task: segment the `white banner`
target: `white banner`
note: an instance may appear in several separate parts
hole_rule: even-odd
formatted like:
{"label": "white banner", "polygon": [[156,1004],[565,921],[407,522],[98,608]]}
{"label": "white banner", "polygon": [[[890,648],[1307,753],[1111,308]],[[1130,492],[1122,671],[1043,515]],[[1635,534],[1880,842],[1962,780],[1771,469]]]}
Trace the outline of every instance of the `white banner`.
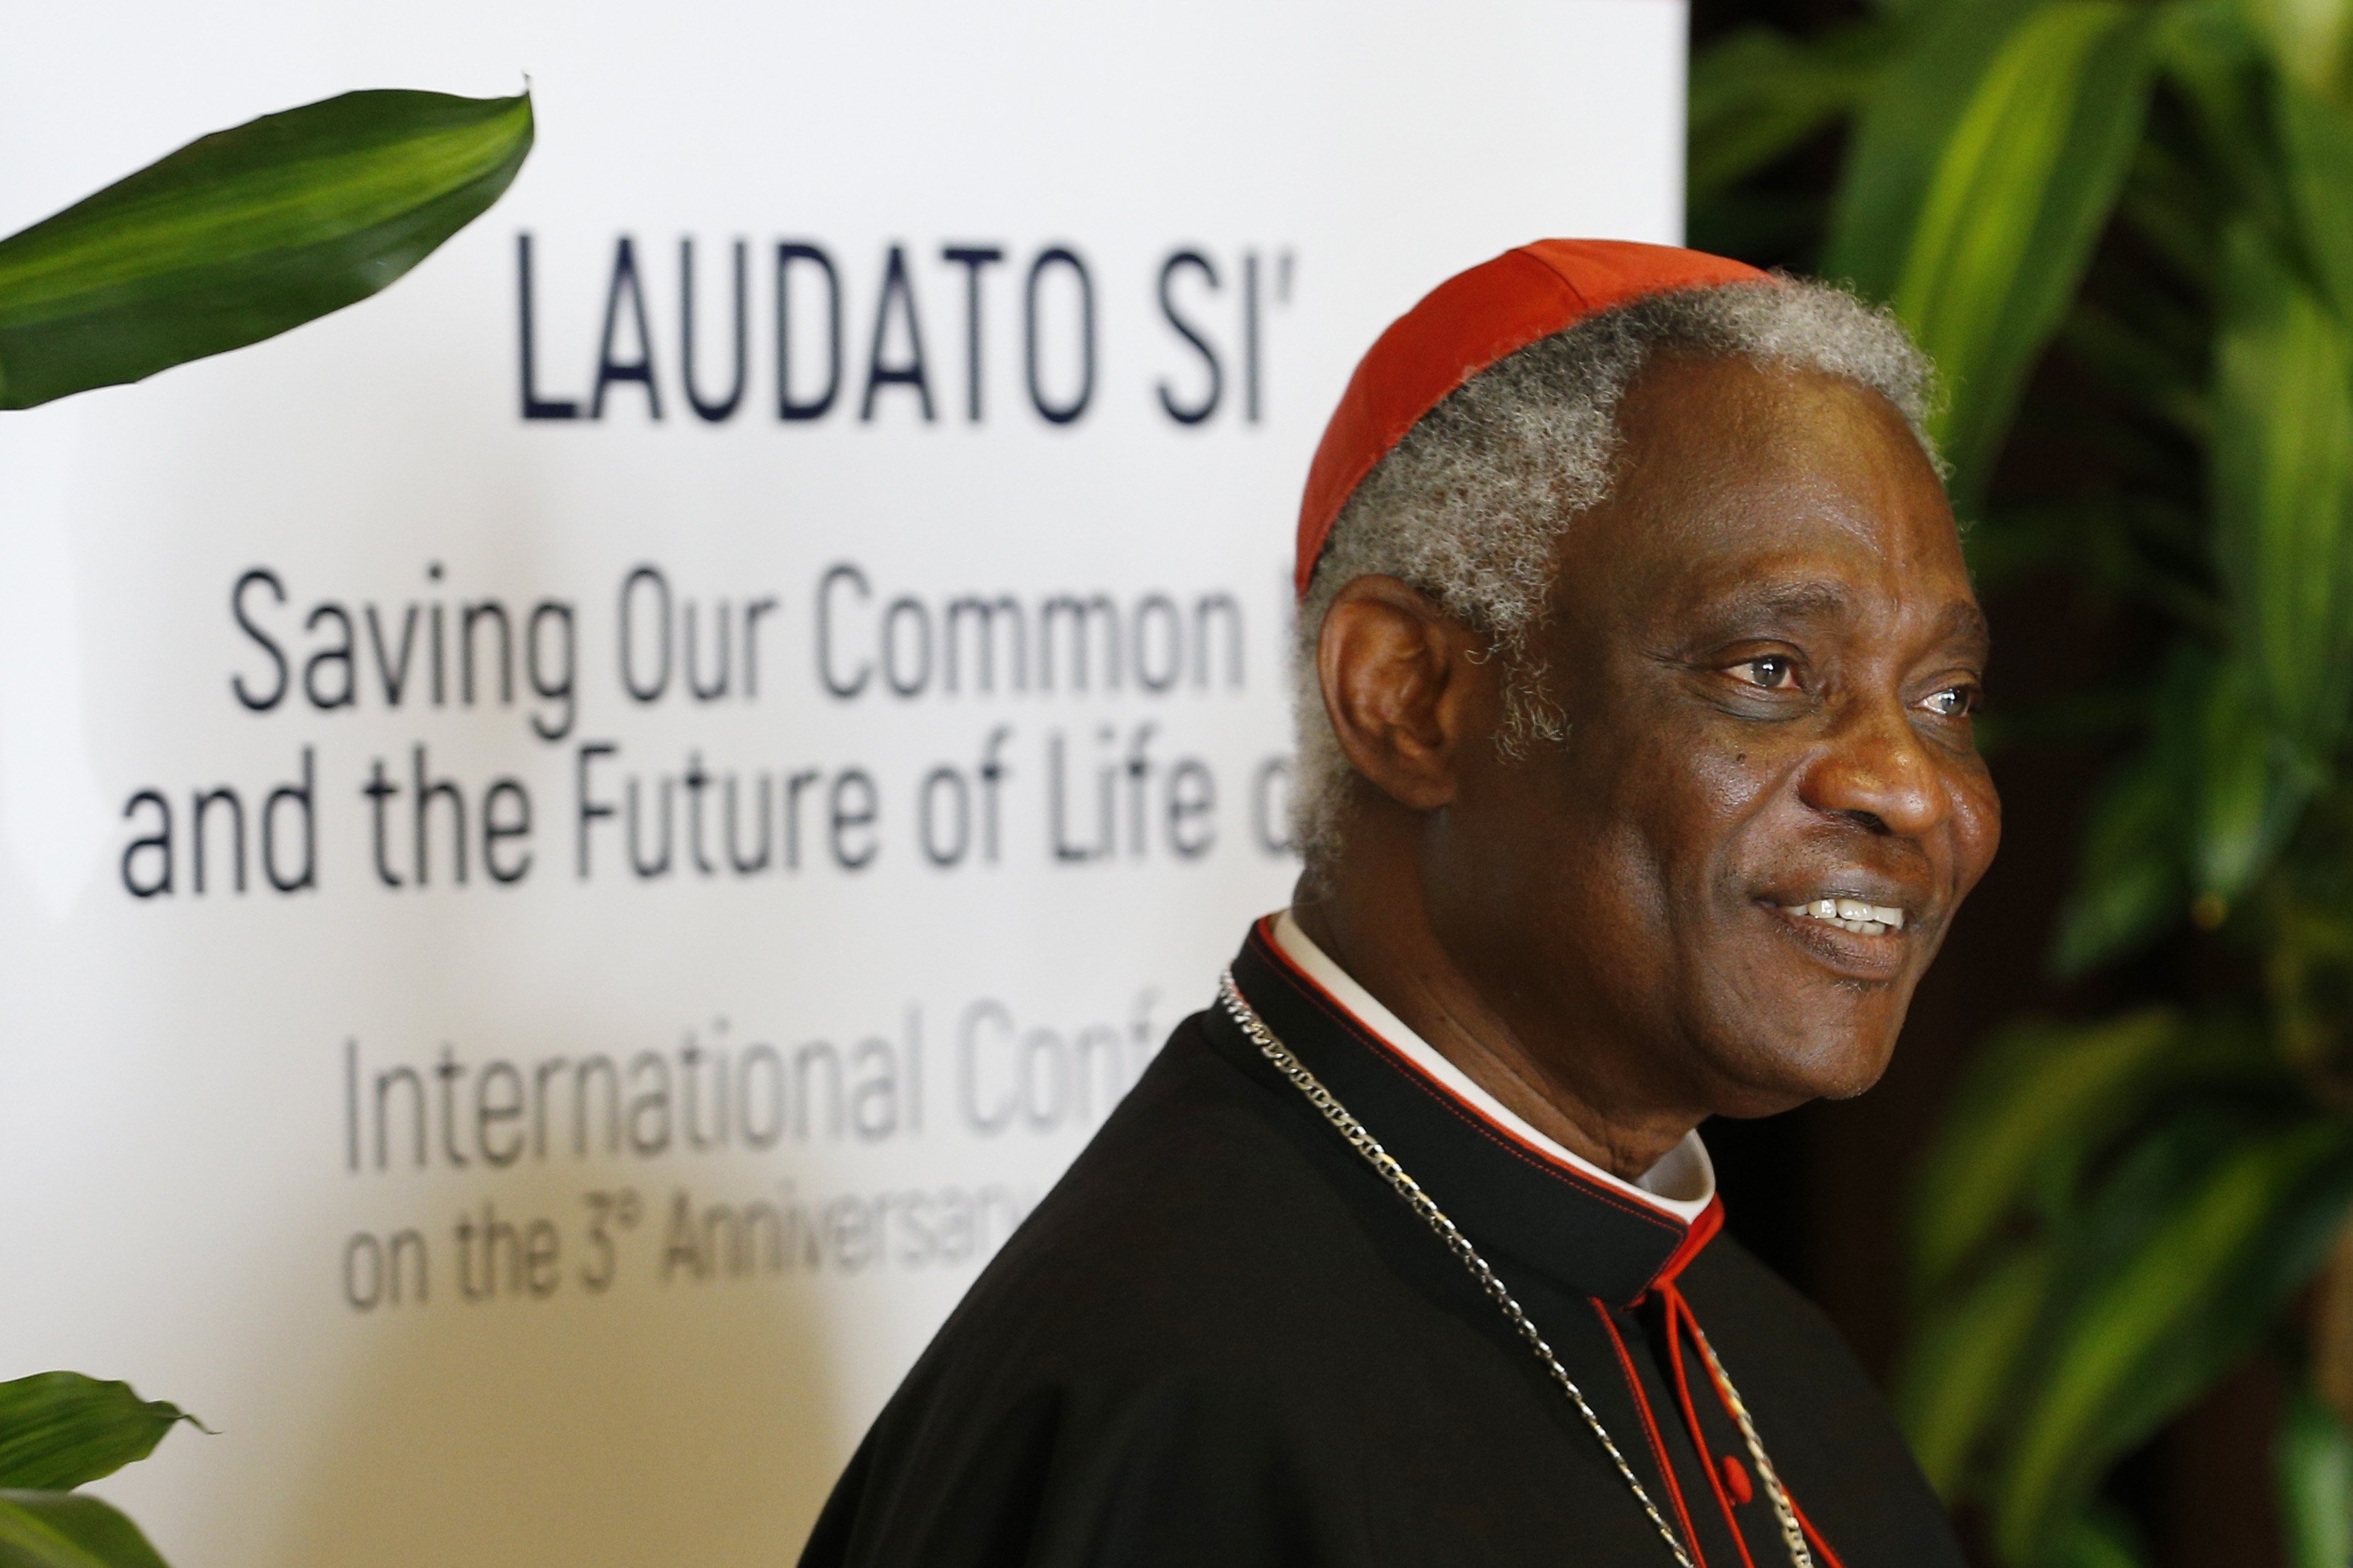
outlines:
{"label": "white banner", "polygon": [[0,1376],[71,1366],[185,1404],[212,1424],[105,1485],[179,1565],[778,1563],[794,1553],[843,1459],[940,1319],[1288,885],[1286,659],[1292,525],[1310,451],[1351,364],[1384,323],[1446,274],[1540,234],[1676,237],[1684,11],[1664,0],[1542,0],[1485,5],[885,6],[158,4],[26,10],[0,55],[0,228],[26,224],[202,132],[361,85],[537,94],[539,145],[506,199],[389,293],[269,344],[0,422]]}

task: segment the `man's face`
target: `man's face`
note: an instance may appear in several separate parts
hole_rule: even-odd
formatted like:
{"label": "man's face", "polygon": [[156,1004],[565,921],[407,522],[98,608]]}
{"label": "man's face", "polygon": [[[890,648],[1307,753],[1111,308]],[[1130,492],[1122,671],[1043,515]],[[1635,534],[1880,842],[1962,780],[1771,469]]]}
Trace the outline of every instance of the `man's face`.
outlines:
{"label": "man's face", "polygon": [[1740,361],[1659,363],[1630,389],[1620,414],[1625,443],[1614,496],[1570,529],[1535,658],[1570,730],[1565,744],[1536,743],[1523,761],[1472,756],[1425,850],[1433,920],[1442,942],[1501,1012],[1523,1016],[1570,1059],[1546,1063],[1598,1100],[1684,1096],[1709,1110],[1752,1115],[1865,1089],[1884,1070],[1915,987],[1999,842],[1999,801],[1970,731],[1988,647],[1946,496],[1899,415],[1878,395],[1819,374],[1764,371]]}

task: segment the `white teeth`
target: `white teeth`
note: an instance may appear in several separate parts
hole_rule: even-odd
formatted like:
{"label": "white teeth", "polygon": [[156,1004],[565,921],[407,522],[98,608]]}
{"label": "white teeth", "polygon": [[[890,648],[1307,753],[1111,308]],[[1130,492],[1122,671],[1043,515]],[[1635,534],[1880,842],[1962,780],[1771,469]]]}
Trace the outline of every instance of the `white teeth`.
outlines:
{"label": "white teeth", "polygon": [[1896,907],[1871,905],[1865,900],[1845,898],[1825,898],[1786,906],[1787,912],[1797,916],[1820,920],[1858,934],[1877,935],[1902,931],[1905,919],[1905,912]]}

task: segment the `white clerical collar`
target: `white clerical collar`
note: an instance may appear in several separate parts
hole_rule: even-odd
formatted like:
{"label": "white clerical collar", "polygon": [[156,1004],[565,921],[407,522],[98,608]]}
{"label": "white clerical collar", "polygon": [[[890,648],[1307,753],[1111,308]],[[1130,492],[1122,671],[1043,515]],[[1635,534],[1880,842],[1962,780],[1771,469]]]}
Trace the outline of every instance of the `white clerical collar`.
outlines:
{"label": "white clerical collar", "polygon": [[1379,1039],[1471,1110],[1545,1157],[1691,1225],[1715,1197],[1715,1179],[1710,1158],[1696,1131],[1689,1132],[1635,1183],[1629,1183],[1570,1152],[1516,1115],[1401,1021],[1316,945],[1285,909],[1273,921],[1273,936],[1283,955]]}

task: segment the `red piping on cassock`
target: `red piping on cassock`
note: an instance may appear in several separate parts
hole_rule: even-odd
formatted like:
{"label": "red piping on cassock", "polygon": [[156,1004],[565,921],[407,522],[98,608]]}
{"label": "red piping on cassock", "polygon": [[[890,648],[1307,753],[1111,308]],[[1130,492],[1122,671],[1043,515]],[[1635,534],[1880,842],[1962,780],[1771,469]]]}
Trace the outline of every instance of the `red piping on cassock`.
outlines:
{"label": "red piping on cassock", "polygon": [[1607,1306],[1596,1297],[1590,1302],[1608,1332],[1618,1357],[1625,1381],[1635,1400],[1653,1456],[1696,1568],[1708,1568],[1669,1456],[1640,1377]]}
{"label": "red piping on cassock", "polygon": [[[1721,1199],[1712,1202],[1693,1223],[1690,1233],[1653,1279],[1649,1296],[1659,1300],[1663,1315],[1672,1379],[1691,1440],[1740,1553],[1744,1568],[1756,1568],[1722,1479],[1720,1459],[1711,1453],[1691,1394],[1683,1346],[1687,1336],[1696,1344],[1700,1335],[1696,1318],[1677,1283],[1680,1274],[1723,1226]],[[1823,1568],[1844,1568],[1840,1557],[1828,1544],[1784,1485],[1784,1494],[1806,1540]],[[1738,1425],[1732,1395],[1710,1366],[1709,1382],[1727,1418]],[[1668,1486],[1680,1512],[1683,1499],[1669,1469]],[[1636,1393],[1646,1424],[1651,1422],[1649,1405],[1637,1384]],[[1626,1352],[1610,1323],[1611,1334],[1622,1361]],[[1685,1532],[1692,1533],[1687,1513],[1683,1515]],[[1654,1426],[1651,1435],[1655,1447],[1660,1441]],[[1630,1383],[1634,1378],[1630,1362],[1626,1369]],[[1693,1536],[1694,1556],[1698,1546]]]}
{"label": "red piping on cassock", "polygon": [[1732,1535],[1745,1568],[1756,1568],[1721,1476],[1721,1462],[1709,1451],[1690,1391],[1683,1342],[1685,1321],[1690,1319],[1690,1309],[1671,1278],[1657,1292],[1666,1317],[1668,1347],[1674,1384],[1686,1424],[1727,1527]]}

